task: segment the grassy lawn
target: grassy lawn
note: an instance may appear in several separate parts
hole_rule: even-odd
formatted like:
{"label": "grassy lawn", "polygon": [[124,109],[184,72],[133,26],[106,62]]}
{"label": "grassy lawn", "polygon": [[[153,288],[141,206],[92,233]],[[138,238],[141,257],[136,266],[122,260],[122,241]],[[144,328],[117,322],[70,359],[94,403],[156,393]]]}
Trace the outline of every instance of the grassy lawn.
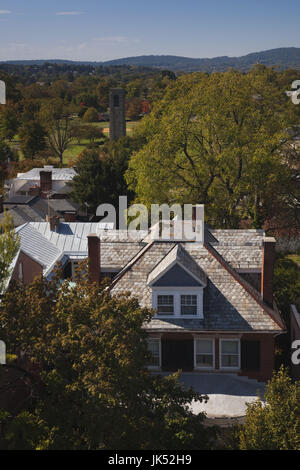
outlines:
{"label": "grassy lawn", "polygon": [[[88,140],[82,139],[80,145],[75,138],[73,143],[71,144],[64,154],[64,164],[68,164],[69,159],[76,159],[77,157],[90,143]],[[100,122],[98,123],[91,123],[93,126],[101,128],[105,137],[109,137],[109,122]],[[129,136],[135,127],[139,124],[140,121],[126,121],[126,129]],[[95,143],[101,144],[101,139],[100,141],[96,140]],[[87,123],[82,122],[83,125]]]}
{"label": "grassy lawn", "polygon": [[[70,159],[76,159],[81,152],[90,144],[90,141],[86,139],[81,140],[79,145],[77,139],[73,139],[72,143],[64,153],[63,160],[64,164],[68,164]],[[93,126],[101,128],[105,137],[109,137],[109,122],[100,122],[98,123],[91,123]],[[126,121],[126,127],[128,135],[130,135],[135,127],[139,124],[140,121]],[[19,138],[17,134],[11,142],[10,145],[12,147],[19,145]],[[24,158],[22,151],[18,149],[18,155],[20,160],[23,160]],[[95,142],[100,145],[103,143],[103,139],[96,139]],[[88,124],[81,121],[83,125]]]}

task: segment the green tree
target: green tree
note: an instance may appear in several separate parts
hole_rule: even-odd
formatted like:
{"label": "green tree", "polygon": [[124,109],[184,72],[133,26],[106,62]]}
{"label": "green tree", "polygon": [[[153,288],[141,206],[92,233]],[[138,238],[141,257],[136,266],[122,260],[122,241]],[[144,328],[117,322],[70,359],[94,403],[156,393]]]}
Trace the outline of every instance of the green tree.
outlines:
{"label": "green tree", "polygon": [[142,103],[141,99],[137,98],[133,98],[127,103],[126,110],[126,115],[129,119],[134,120],[138,119],[142,112]]}
{"label": "green tree", "polygon": [[276,301],[285,320],[288,326],[290,322],[290,305],[293,304],[297,305],[300,310],[300,267],[293,259],[290,255],[281,254],[277,254],[274,272],[274,290]]}
{"label": "green tree", "polygon": [[263,404],[260,400],[248,406],[245,422],[240,432],[240,448],[243,450],[300,450],[300,388],[298,383],[293,383],[286,370],[281,368],[279,372],[274,374],[273,378],[267,385],[265,396],[266,404]]}
{"label": "green tree", "polygon": [[69,146],[72,140],[72,126],[71,109],[65,106],[64,101],[57,99],[53,99],[43,104],[40,111],[40,119],[46,130],[46,138],[48,146],[55,156],[59,158],[61,165],[63,162],[63,154]]}
{"label": "green tree", "polygon": [[[54,279],[48,283],[39,277],[33,284],[26,286],[17,283],[5,296],[0,314],[0,324],[4,325],[1,334],[8,347],[8,353],[18,355],[3,370],[16,370],[26,376],[27,400],[17,415],[5,415],[2,419],[2,448],[70,449],[205,449],[211,445],[211,433],[203,427],[203,414],[193,415],[189,409],[192,399],[203,400],[203,396],[191,390],[185,391],[174,376],[166,378],[152,375],[145,366],[150,359],[145,340],[146,334],[142,327],[153,316],[150,310],[140,308],[136,300],[127,296],[111,297],[105,286],[92,285],[81,279],[71,288],[67,280],[61,285]],[[6,380],[6,390],[2,390],[2,395],[12,393],[15,385]],[[30,359],[31,367],[24,365],[24,357]]]}
{"label": "green tree", "polygon": [[21,127],[19,132],[20,144],[21,149],[25,157],[34,159],[35,155],[46,148],[46,132],[44,127],[37,121],[26,121]]}
{"label": "green tree", "polygon": [[90,142],[94,143],[95,141],[96,140],[104,137],[103,132],[101,127],[90,125],[85,125],[87,126],[83,126],[83,134],[84,138],[88,139]]}
{"label": "green tree", "polygon": [[0,114],[0,131],[2,138],[6,139],[10,141],[12,140],[17,132],[19,125],[18,111],[16,106],[14,105],[6,105]]}
{"label": "green tree", "polygon": [[83,117],[83,120],[88,123],[97,122],[98,120],[98,114],[96,109],[92,107],[91,107],[87,109]]}
{"label": "green tree", "polygon": [[96,150],[85,150],[80,156],[76,165],[77,173],[72,182],[73,191],[72,196],[74,200],[82,205],[88,204],[90,214],[95,214],[97,207],[102,203],[109,203],[118,208],[118,199],[120,195],[128,196],[131,200],[132,196],[132,192],[128,190],[126,183],[124,179],[124,174],[127,168],[129,156],[132,150],[132,144],[130,138],[124,138],[115,143],[108,143],[100,151]]}
{"label": "green tree", "polygon": [[156,102],[150,115],[143,120],[138,130],[143,145],[131,158],[126,178],[131,188],[135,190],[139,201],[148,204],[156,202],[205,203],[209,223],[225,227],[237,227],[242,218],[251,219],[255,227],[260,227],[270,211],[283,204],[291,181],[291,172],[282,153],[288,137],[285,130],[295,118],[293,107],[280,87],[276,72],[263,68],[255,68],[248,75],[233,70],[223,73],[183,75],[169,85],[163,97]]}
{"label": "green tree", "polygon": [[19,247],[19,239],[15,235],[13,222],[10,216],[6,212],[3,218],[0,223],[0,294],[2,294],[6,286],[7,280],[10,274],[11,270],[11,264],[13,260],[17,254]]}

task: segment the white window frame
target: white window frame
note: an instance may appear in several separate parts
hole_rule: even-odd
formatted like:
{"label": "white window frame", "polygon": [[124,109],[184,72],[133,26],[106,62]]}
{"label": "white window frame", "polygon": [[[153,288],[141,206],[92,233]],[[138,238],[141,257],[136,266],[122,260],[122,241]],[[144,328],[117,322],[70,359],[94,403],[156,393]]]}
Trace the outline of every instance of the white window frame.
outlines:
{"label": "white window frame", "polygon": [[[157,316],[160,317],[167,316],[174,317],[175,315],[175,297],[172,292],[172,294],[166,294],[158,293],[156,297],[156,302]],[[173,299],[173,305],[167,303],[164,303],[161,305],[158,304],[158,298],[161,297],[172,297]],[[166,313],[168,312],[162,313],[164,314],[158,312],[158,308],[161,307],[171,307],[173,306],[173,313]]]}
{"label": "white window frame", "polygon": [[[156,311],[158,302],[157,299],[159,295],[172,295],[174,298],[174,313],[169,315],[167,314],[159,314],[155,313],[155,318],[163,318],[167,319],[174,318],[188,319],[199,318],[203,319],[203,287],[169,287],[165,289],[160,287],[152,287],[152,308]],[[197,296],[197,315],[181,315],[181,295],[193,295]]]}
{"label": "white window frame", "polygon": [[[197,370],[214,370],[215,368],[215,338],[213,337],[194,337],[194,369]],[[213,342],[212,343],[212,350],[213,362],[212,366],[206,367],[198,366],[197,363],[197,359],[196,342],[199,341],[204,341],[204,340]],[[204,354],[207,355],[212,355],[210,354]]]}
{"label": "white window frame", "polygon": [[[220,338],[219,347],[219,365],[220,369],[225,370],[240,370],[241,366],[241,345],[240,338]],[[228,341],[234,341],[238,343],[238,366],[222,366],[222,343]]]}
{"label": "white window frame", "polygon": [[148,342],[149,340],[154,341],[158,341],[159,345],[159,364],[158,366],[152,365],[147,365],[148,369],[153,370],[160,370],[161,368],[162,359],[161,344],[161,338],[159,337],[149,337],[145,340]]}

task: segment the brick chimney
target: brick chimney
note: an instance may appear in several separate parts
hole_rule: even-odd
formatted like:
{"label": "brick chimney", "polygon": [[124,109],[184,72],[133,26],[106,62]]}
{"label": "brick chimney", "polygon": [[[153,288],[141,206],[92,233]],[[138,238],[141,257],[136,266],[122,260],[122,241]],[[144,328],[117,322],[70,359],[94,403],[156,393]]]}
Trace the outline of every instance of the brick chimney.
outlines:
{"label": "brick chimney", "polygon": [[100,263],[100,239],[97,234],[88,234],[88,257],[89,275],[89,279],[91,283],[99,283],[100,279],[101,270]]}
{"label": "brick chimney", "polygon": [[53,216],[50,216],[50,218],[47,214],[46,219],[48,223],[49,221],[50,225],[50,230],[52,231],[56,231],[56,228],[59,224],[59,217],[57,215]]}
{"label": "brick chimney", "polygon": [[50,192],[52,191],[52,171],[40,171],[40,196],[45,199],[46,198],[48,197]]}
{"label": "brick chimney", "polygon": [[263,255],[262,264],[261,287],[261,294],[264,302],[271,307],[273,307],[273,277],[274,273],[275,251],[275,246],[276,242],[275,238],[271,237],[265,237],[263,240]]}
{"label": "brick chimney", "polygon": [[64,212],[64,218],[65,222],[75,222],[76,220],[76,212]]}

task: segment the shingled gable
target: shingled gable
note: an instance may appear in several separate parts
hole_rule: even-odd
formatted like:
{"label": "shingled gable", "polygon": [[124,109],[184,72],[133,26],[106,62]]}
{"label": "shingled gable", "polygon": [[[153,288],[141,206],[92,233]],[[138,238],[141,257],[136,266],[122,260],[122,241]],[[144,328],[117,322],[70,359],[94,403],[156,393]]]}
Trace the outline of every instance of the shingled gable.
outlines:
{"label": "shingled gable", "polygon": [[181,275],[189,282],[189,277],[193,283],[190,285],[197,285],[205,287],[207,282],[207,278],[205,272],[201,268],[183,247],[181,244],[176,244],[170,251],[155,267],[148,275],[147,284],[150,286],[152,286],[164,277],[168,275],[168,272],[175,269],[176,267],[179,268],[175,273]]}
{"label": "shingled gable", "polygon": [[[253,331],[279,333],[285,329],[278,312],[266,306],[260,297],[260,293],[250,286],[224,259],[210,244],[201,245],[197,243],[182,243],[184,249],[204,271],[207,277],[207,286],[204,291],[204,319],[191,320],[185,319],[163,319],[153,318],[149,324],[145,325],[145,329],[150,332],[173,331],[192,331],[196,332],[213,331]],[[137,256],[120,272],[111,285],[111,291],[114,296],[126,291],[130,291],[134,297],[138,298],[142,306],[152,308],[152,294],[148,276],[159,266],[178,244],[162,242],[152,242],[139,252]]]}
{"label": "shingled gable", "polygon": [[280,329],[284,330],[285,326],[282,321],[279,313],[276,307],[272,309],[265,303],[259,293],[229,265],[219,253],[209,244],[204,244],[205,248],[209,251],[232,276],[251,296],[257,303],[269,316],[279,327]]}

